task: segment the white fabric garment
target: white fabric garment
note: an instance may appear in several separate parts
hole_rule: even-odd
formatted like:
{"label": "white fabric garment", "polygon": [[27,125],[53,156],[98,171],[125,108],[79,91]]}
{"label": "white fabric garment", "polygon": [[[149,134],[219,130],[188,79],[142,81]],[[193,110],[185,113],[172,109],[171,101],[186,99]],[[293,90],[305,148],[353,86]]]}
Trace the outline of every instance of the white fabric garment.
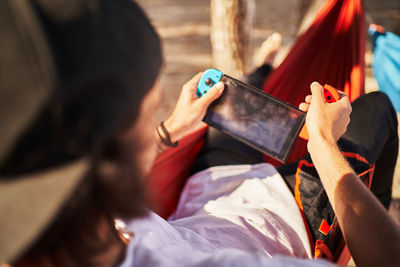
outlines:
{"label": "white fabric garment", "polygon": [[292,195],[280,175],[272,165],[266,164],[213,167],[198,173],[190,178],[183,191],[176,212],[166,221],[150,211],[147,217],[127,222],[127,230],[133,231],[135,235],[128,247],[126,257],[122,266],[274,266],[331,266],[328,262],[320,260],[311,260],[311,250],[306,230],[299,210]]}

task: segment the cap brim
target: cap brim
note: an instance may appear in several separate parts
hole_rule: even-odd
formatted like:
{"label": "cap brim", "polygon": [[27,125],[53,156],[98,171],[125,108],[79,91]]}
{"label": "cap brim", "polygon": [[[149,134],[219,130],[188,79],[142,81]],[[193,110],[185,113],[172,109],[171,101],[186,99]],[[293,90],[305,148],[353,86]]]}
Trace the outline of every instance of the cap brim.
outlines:
{"label": "cap brim", "polygon": [[87,171],[89,165],[87,160],[81,160],[71,164],[44,172],[27,175],[22,177],[4,178],[0,178],[0,227],[1,231],[0,246],[0,263],[12,263],[36,240],[51,221],[74,190]]}

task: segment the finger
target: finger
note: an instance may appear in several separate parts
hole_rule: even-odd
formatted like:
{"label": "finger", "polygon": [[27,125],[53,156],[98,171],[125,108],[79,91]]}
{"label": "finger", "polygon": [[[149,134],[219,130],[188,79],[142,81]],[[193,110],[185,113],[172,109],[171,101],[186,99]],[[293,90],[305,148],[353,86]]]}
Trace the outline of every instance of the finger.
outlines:
{"label": "finger", "polygon": [[203,72],[200,72],[198,73],[187,82],[188,83],[193,84],[193,83],[197,84],[198,83],[200,79],[203,74]]}
{"label": "finger", "polygon": [[343,106],[343,110],[344,108],[349,115],[352,111],[352,109],[349,98],[346,94],[340,96],[342,97],[335,103],[337,103]]}
{"label": "finger", "polygon": [[307,95],[305,99],[305,102],[308,104],[310,104],[312,100],[312,95]]}
{"label": "finger", "polygon": [[303,104],[302,102],[299,106],[299,109],[304,112],[307,112],[309,108],[309,104],[303,102]]}
{"label": "finger", "polygon": [[336,102],[348,103],[346,104],[350,105],[350,101],[348,95],[346,94],[340,94],[340,99]]}
{"label": "finger", "polygon": [[316,102],[321,103],[326,103],[325,99],[323,95],[323,87],[317,82],[313,82],[310,86],[312,94],[312,103]]}
{"label": "finger", "polygon": [[194,76],[187,82],[184,84],[183,89],[184,92],[189,93],[191,94],[196,92],[198,83],[201,78],[201,77],[203,73],[201,71]]}
{"label": "finger", "polygon": [[339,97],[341,98],[345,96],[347,96],[347,94],[342,91],[338,90],[336,91],[339,93]]}
{"label": "finger", "polygon": [[199,102],[201,102],[203,104],[208,106],[210,103],[219,97],[220,97],[223,92],[224,88],[224,86],[223,82],[218,82],[208,90],[206,94],[204,94],[200,99],[199,97]]}

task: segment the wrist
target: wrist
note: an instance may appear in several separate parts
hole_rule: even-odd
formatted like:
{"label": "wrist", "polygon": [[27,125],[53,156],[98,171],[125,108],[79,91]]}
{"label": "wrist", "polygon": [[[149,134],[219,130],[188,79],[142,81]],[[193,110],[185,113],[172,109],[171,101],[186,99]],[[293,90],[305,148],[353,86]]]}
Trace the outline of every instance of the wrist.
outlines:
{"label": "wrist", "polygon": [[310,135],[308,143],[308,149],[311,155],[312,153],[318,152],[322,149],[328,147],[337,147],[337,144],[333,136],[329,135],[326,135],[321,132],[320,133],[312,135]]}
{"label": "wrist", "polygon": [[164,121],[164,125],[167,130],[168,131],[172,142],[175,142],[179,140],[182,136],[184,131],[184,127],[183,127],[176,121],[172,118],[171,117]]}
{"label": "wrist", "polygon": [[159,138],[158,148],[159,152],[160,152],[164,151],[166,147],[177,147],[178,145],[178,141],[173,142],[171,139],[170,133],[168,131],[165,126],[163,120],[156,129],[156,133],[158,134]]}

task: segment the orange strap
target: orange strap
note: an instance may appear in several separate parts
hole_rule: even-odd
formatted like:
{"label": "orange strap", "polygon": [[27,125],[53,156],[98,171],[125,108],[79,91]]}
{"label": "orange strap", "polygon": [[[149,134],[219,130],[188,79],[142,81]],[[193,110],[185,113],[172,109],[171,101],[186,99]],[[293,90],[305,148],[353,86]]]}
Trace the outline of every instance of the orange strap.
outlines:
{"label": "orange strap", "polygon": [[[294,194],[295,199],[298,206],[303,219],[304,223],[309,239],[312,250],[312,252],[317,259],[325,254],[325,258],[332,261],[333,259],[333,255],[329,249],[321,240],[317,240],[314,247],[313,239],[305,216],[303,207],[301,199],[300,189],[300,185],[301,181],[299,174],[303,166],[310,167],[314,167],[314,163],[310,163],[303,159],[299,161],[295,176],[296,178],[296,183],[295,187]],[[360,155],[356,153],[350,152],[342,152],[343,156],[349,158],[353,158],[370,166],[370,168],[357,176],[360,177],[368,173],[371,173],[374,169],[374,165],[369,163],[365,158]],[[323,233],[328,233],[331,226],[329,226],[325,220],[321,224],[325,221],[326,225],[323,225]],[[370,188],[371,179],[369,179],[369,186]]]}
{"label": "orange strap", "polygon": [[368,162],[368,160],[364,158],[364,157],[357,153],[351,152],[343,152],[342,150],[342,154],[344,157],[353,158],[359,161],[369,165],[373,165],[372,164]]}
{"label": "orange strap", "polygon": [[372,180],[373,173],[375,168],[375,164],[373,164],[369,163],[367,159],[366,159],[362,156],[356,153],[352,152],[342,152],[343,156],[350,158],[353,158],[368,165],[369,165],[369,169],[359,174],[358,175],[359,178],[369,173],[370,174],[367,180],[364,181],[364,183],[369,189],[371,188]]}
{"label": "orange strap", "polygon": [[334,258],[332,253],[326,244],[321,240],[317,240],[316,242],[315,249],[315,253],[314,258],[323,258],[328,260],[332,262]]}

